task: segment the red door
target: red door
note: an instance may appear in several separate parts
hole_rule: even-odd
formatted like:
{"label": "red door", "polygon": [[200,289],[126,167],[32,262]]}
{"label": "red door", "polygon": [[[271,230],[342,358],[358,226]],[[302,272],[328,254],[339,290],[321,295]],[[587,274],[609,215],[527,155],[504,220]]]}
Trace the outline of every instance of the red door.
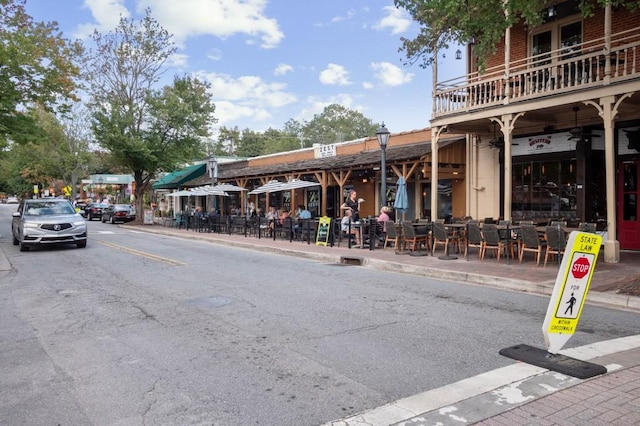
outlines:
{"label": "red door", "polygon": [[633,161],[624,161],[620,163],[619,169],[621,173],[619,181],[618,214],[618,238],[621,249],[636,250],[640,250],[640,208],[638,202],[640,198],[640,187],[639,183],[640,173],[640,159]]}

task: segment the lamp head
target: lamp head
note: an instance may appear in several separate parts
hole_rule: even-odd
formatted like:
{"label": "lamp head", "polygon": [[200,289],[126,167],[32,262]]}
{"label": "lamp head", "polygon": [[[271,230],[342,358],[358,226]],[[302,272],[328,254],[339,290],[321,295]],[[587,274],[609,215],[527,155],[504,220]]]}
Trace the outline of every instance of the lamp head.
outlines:
{"label": "lamp head", "polygon": [[377,139],[379,144],[382,149],[386,148],[387,145],[389,140],[390,133],[383,122],[376,132]]}

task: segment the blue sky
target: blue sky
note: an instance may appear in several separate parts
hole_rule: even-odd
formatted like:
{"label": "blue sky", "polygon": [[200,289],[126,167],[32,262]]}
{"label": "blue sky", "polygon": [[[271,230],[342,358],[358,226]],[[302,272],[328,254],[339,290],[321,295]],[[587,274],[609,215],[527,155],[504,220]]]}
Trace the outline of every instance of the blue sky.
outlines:
{"label": "blue sky", "polygon": [[[121,15],[138,19],[143,16],[145,8],[150,8],[152,16],[173,35],[178,51],[169,64],[167,75],[193,73],[210,82],[219,126],[246,128],[256,131],[263,131],[269,128],[282,129],[287,119],[310,120],[326,106],[335,103],[360,112],[377,123],[384,121],[391,132],[403,132],[428,127],[431,113],[431,68],[423,69],[416,65],[403,66],[404,56],[398,52],[401,37],[412,37],[418,28],[404,11],[396,9],[390,0],[131,0],[27,0],[27,11],[38,21],[57,21],[66,38],[86,40],[95,27],[105,33],[115,28]],[[438,61],[440,80],[464,74],[464,60],[455,61],[454,48]]]}

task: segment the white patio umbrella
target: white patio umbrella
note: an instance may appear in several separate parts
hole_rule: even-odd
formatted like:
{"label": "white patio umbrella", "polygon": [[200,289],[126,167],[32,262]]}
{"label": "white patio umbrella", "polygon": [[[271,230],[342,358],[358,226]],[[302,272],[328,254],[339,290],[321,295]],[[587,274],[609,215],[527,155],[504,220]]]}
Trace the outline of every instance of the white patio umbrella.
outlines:
{"label": "white patio umbrella", "polygon": [[320,186],[320,183],[311,181],[306,181],[298,179],[293,179],[289,181],[284,183],[283,182],[282,189],[279,190],[291,190],[310,187],[319,186]]}
{"label": "white patio umbrella", "polygon": [[247,191],[247,189],[239,186],[227,183],[219,183],[214,186],[212,186],[212,188],[228,192],[242,192]]}
{"label": "white patio umbrella", "polygon": [[253,195],[265,193],[269,192],[269,193],[284,190],[282,189],[281,188],[283,184],[283,183],[276,180],[271,180],[266,184],[254,189],[247,194],[252,195]]}

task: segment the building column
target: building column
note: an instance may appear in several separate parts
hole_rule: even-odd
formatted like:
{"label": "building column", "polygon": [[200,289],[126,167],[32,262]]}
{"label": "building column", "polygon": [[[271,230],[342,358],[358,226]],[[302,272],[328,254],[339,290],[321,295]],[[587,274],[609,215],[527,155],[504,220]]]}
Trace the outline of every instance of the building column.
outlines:
{"label": "building column", "polygon": [[617,218],[616,207],[617,203],[616,180],[616,156],[614,140],[614,125],[619,106],[624,99],[633,95],[633,92],[621,96],[617,101],[615,96],[601,97],[598,104],[592,101],[586,101],[585,104],[595,107],[603,120],[605,143],[606,208],[607,212],[607,239],[604,243],[604,261],[607,263],[620,263],[620,246],[617,238]]}

